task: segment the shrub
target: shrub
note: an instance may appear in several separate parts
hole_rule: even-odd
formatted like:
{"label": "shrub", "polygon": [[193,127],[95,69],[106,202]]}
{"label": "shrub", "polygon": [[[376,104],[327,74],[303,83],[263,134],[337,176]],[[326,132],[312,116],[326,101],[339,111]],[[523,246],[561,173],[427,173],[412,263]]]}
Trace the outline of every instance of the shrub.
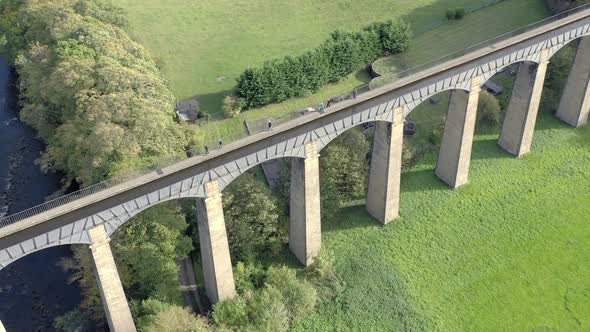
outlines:
{"label": "shrub", "polygon": [[233,299],[224,301],[216,304],[213,307],[213,312],[211,318],[216,325],[237,328],[241,326],[245,326],[248,322],[249,306],[247,300],[248,296],[238,296]]}
{"label": "shrub", "polygon": [[54,326],[56,330],[65,332],[88,331],[92,330],[92,329],[95,324],[90,316],[86,314],[79,309],[75,309],[68,312],[62,316],[60,316],[55,319]]}
{"label": "shrub", "polygon": [[208,325],[206,319],[203,317],[193,315],[188,309],[177,306],[172,306],[167,309],[158,313],[154,318],[153,323],[143,328],[143,331],[148,332],[178,332],[182,331],[201,332],[208,331]]}
{"label": "shrub", "polygon": [[499,125],[501,120],[501,108],[497,98],[492,95],[486,91],[481,91],[479,98],[477,116],[477,123],[488,126],[495,127]]}
{"label": "shrub", "polygon": [[140,330],[154,323],[157,314],[170,308],[171,304],[153,298],[149,298],[142,301],[131,300],[130,305],[132,313],[135,318],[136,324]]}
{"label": "shrub", "polygon": [[443,131],[444,133],[445,121],[443,120],[436,124],[432,132],[429,136],[429,142],[435,146],[436,147],[440,146],[442,139]]}
{"label": "shrub", "polygon": [[319,298],[323,301],[328,301],[333,299],[343,291],[345,286],[344,282],[337,277],[334,266],[334,256],[332,252],[324,250],[322,250],[319,255],[310,266],[305,269],[305,277],[315,288],[318,293]]}
{"label": "shrub", "polygon": [[409,46],[412,34],[409,24],[402,22],[394,23],[393,21],[389,21],[382,25],[382,28],[380,32],[381,38],[382,48],[389,53],[400,53],[405,51]]}
{"label": "shrub", "polygon": [[465,16],[466,12],[464,8],[460,7],[455,10],[455,16],[454,18],[458,20],[462,19]]}
{"label": "shrub", "polygon": [[405,167],[410,167],[414,164],[415,158],[415,150],[413,146],[406,142],[403,142],[402,151],[402,166]]}
{"label": "shrub", "polygon": [[208,121],[210,118],[210,114],[207,112],[202,110],[198,110],[197,113],[197,119],[199,120]]}
{"label": "shrub", "polygon": [[237,292],[241,294],[249,291],[253,291],[263,286],[266,272],[260,264],[250,263],[238,262],[234,270],[234,278]]}
{"label": "shrub", "polygon": [[239,115],[245,104],[244,100],[236,97],[232,95],[229,95],[224,98],[223,103],[224,118],[231,118],[235,117]]}
{"label": "shrub", "polygon": [[296,275],[295,271],[286,267],[274,268],[271,267],[267,273],[266,285],[277,289],[282,296],[291,321],[295,321],[301,318],[313,310],[317,302],[317,294],[312,284],[305,280],[299,280]]}
{"label": "shrub", "polygon": [[446,13],[446,16],[448,20],[452,20],[455,19],[456,15],[456,13],[455,9],[448,9]]}
{"label": "shrub", "polygon": [[280,332],[287,331],[289,327],[289,313],[285,305],[283,296],[277,288],[272,286],[268,286],[256,293],[256,294],[250,303],[252,330],[257,331]]}

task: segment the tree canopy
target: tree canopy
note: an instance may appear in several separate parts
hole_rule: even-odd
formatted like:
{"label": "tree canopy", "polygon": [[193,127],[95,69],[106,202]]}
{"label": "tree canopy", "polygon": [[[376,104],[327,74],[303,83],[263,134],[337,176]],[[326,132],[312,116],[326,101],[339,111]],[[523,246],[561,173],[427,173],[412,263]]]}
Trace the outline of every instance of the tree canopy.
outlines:
{"label": "tree canopy", "polygon": [[44,169],[62,171],[70,178],[87,185],[161,157],[182,153],[186,144],[183,130],[175,124],[173,110],[174,98],[166,81],[145,49],[129,37],[121,27],[126,24],[125,15],[111,3],[103,0],[56,0],[50,1],[24,0],[18,6],[11,2],[0,4],[0,10],[6,14],[0,21],[2,26],[11,26],[4,33],[3,38],[18,70],[23,120],[35,128],[48,145],[40,161]]}

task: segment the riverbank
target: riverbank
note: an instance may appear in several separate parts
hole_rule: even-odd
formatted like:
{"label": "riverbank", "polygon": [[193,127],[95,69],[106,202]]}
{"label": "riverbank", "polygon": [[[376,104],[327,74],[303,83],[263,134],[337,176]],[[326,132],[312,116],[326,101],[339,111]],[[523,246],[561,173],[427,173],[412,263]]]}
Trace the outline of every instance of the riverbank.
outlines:
{"label": "riverbank", "polygon": [[[45,250],[29,255],[0,271],[0,319],[7,331],[53,331],[52,325],[54,318],[78,306],[80,302],[80,292],[75,284],[68,284],[69,275],[63,272],[58,264],[60,259],[72,256],[68,245]],[[37,139],[35,131],[18,120],[16,82],[14,74],[5,59],[0,56],[0,216],[13,213],[43,202],[45,198],[61,188],[60,176],[55,174],[44,174],[35,162],[44,148],[44,143]]]}

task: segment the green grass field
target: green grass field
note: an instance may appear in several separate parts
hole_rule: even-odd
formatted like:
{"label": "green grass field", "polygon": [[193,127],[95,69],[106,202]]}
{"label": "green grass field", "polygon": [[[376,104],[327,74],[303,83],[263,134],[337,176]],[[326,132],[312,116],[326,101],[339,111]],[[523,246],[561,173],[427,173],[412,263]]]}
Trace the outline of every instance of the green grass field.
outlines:
{"label": "green grass field", "polygon": [[476,44],[485,40],[522,27],[546,17],[548,13],[543,2],[535,0],[520,0],[516,1],[505,1],[467,15],[461,21],[451,21],[439,27],[416,36],[409,50],[403,54],[383,58],[375,62],[374,70],[384,76],[378,81],[392,81],[395,77],[394,72],[423,64],[443,56],[459,51],[466,47]]}
{"label": "green grass field", "polygon": [[508,331],[588,331],[590,325],[590,230],[590,127],[573,130],[544,112],[538,121],[532,153],[519,160],[508,155],[496,145],[498,134],[478,135],[475,142],[469,184],[459,190],[450,190],[433,173],[436,155],[432,155],[402,176],[401,217],[392,224],[383,227],[376,223],[361,206],[343,210],[338,220],[323,225],[324,248],[335,252],[338,273],[347,283],[346,292],[334,302],[322,304],[316,313],[298,324],[296,330],[373,330]]}
{"label": "green grass field", "polygon": [[[202,1],[122,0],[117,2],[129,12],[131,34],[145,45],[158,61],[171,82],[174,93],[180,99],[197,96],[204,110],[212,114],[215,120],[221,117],[221,100],[233,86],[236,78],[245,67],[258,65],[271,58],[298,54],[321,43],[332,30],[339,28],[354,30],[372,21],[400,17],[410,22],[415,29],[422,29],[443,18],[447,8],[484,3],[490,0],[466,0],[378,1],[333,0],[328,2],[296,0],[285,3],[262,0],[236,3],[228,0],[216,1]],[[416,64],[437,58],[442,54],[469,46],[475,42],[497,35],[538,20],[547,14],[542,0],[506,0],[500,3],[467,15],[464,20],[443,25],[415,37],[405,62]],[[317,105],[331,97],[348,92],[371,80],[365,70],[361,70],[336,84],[329,85],[312,95],[247,111],[232,119],[213,121],[192,130],[196,146],[210,145],[220,138],[226,143],[246,136],[243,122],[265,121],[269,118],[280,118],[296,110]],[[387,59],[381,67],[388,67],[400,59]],[[498,17],[502,17],[503,23],[497,24]]]}
{"label": "green grass field", "polygon": [[[345,0],[317,1],[303,0],[282,1],[264,0],[248,1],[214,0],[120,0],[116,2],[128,11],[131,34],[144,44],[161,65],[164,72],[171,82],[174,94],[180,99],[198,96],[203,108],[214,115],[221,115],[221,99],[233,86],[236,78],[246,67],[259,65],[267,60],[288,55],[297,55],[320,44],[331,31],[340,28],[350,30],[358,29],[372,21],[396,18],[402,18],[411,23],[415,29],[421,29],[444,17],[447,7],[472,6],[487,0],[367,0],[363,1]],[[444,26],[416,39],[411,52],[429,55],[416,60],[435,58],[443,51],[465,47],[474,42],[534,21],[546,14],[542,0],[507,0],[502,4],[490,7],[450,27]],[[325,89],[313,97],[288,102],[281,107],[268,107],[256,113],[283,112],[284,107],[292,111],[335,95],[350,91],[354,87],[367,82],[366,75],[353,75],[341,83]],[[450,32],[457,34],[458,38],[440,38]],[[498,24],[497,20],[501,15],[503,24]]]}

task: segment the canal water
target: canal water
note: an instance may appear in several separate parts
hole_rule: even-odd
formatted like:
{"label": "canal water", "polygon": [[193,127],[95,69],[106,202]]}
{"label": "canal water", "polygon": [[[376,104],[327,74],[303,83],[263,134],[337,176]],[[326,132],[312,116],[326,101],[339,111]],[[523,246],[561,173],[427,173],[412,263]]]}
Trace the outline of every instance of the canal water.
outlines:
{"label": "canal water", "polygon": [[[54,318],[77,307],[81,300],[80,291],[75,283],[68,284],[69,275],[63,271],[58,262],[63,258],[71,257],[71,252],[68,246],[61,246],[40,251],[23,258],[0,271],[0,319],[8,332],[54,331],[52,326]],[[0,216],[13,213],[43,202],[46,197],[60,189],[60,176],[53,174],[44,174],[35,163],[44,147],[43,143],[35,137],[35,131],[19,121],[17,111],[17,99],[15,75],[6,60],[0,56]]]}

